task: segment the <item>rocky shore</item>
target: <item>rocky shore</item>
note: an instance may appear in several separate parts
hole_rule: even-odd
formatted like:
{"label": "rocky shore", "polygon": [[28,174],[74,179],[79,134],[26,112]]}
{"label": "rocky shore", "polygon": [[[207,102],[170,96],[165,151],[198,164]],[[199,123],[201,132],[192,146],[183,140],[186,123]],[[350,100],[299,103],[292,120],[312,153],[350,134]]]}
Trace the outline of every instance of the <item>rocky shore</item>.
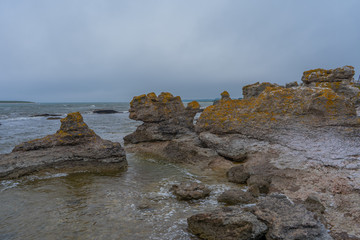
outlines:
{"label": "rocky shore", "polygon": [[[220,100],[202,110],[198,102],[194,101],[184,105],[180,97],[165,92],[158,95],[151,93],[134,97],[130,104],[130,119],[144,122],[135,131],[124,138],[126,151],[138,154],[151,154],[170,162],[195,167],[197,172],[211,171],[236,184],[234,188],[224,192],[218,197],[219,209],[194,215],[187,218],[188,230],[202,239],[340,239],[360,239],[360,119],[356,113],[360,102],[360,90],[354,83],[354,67],[348,66],[335,69],[316,69],[303,72],[301,84],[294,82],[282,86],[270,83],[257,83],[243,87],[243,100],[232,99],[228,92],[222,92]],[[80,113],[71,113],[61,121],[61,127],[55,134],[23,143],[15,147],[11,153],[0,155],[0,179],[15,178],[45,170],[58,171],[62,170],[115,171],[126,169],[127,163],[124,150],[120,144],[101,139],[84,122]],[[169,190],[181,201],[206,198],[211,192],[204,184],[191,182],[175,185]]]}
{"label": "rocky shore", "polygon": [[[130,118],[144,122],[134,133],[125,137],[126,151],[149,153],[157,155],[172,162],[195,165],[202,171],[210,169],[218,171],[225,171],[229,181],[239,183],[239,189],[244,184],[248,185],[248,192],[246,196],[235,189],[219,200],[235,206],[188,218],[189,230],[204,239],[360,239],[360,153],[360,121],[356,112],[359,101],[360,89],[353,84],[354,68],[349,66],[330,70],[317,69],[304,72],[301,85],[295,82],[283,86],[269,83],[257,83],[243,87],[244,100],[232,99],[226,91],[221,94],[221,99],[205,109],[201,114],[195,125],[192,124],[199,105],[195,102],[189,103],[187,107],[183,106],[180,97],[175,97],[169,93],[163,93],[157,96],[153,93],[134,97],[130,105]],[[254,207],[245,207],[246,198],[256,203]]]}

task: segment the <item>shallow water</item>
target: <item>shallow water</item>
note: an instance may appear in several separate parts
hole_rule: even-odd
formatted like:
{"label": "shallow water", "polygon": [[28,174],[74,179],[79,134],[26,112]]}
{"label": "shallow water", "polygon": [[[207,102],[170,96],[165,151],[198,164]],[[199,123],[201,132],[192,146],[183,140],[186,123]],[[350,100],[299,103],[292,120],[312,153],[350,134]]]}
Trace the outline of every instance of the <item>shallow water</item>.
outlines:
{"label": "shallow water", "polygon": [[[193,214],[216,208],[218,204],[216,200],[217,196],[232,185],[219,179],[215,182],[213,176],[200,176],[192,174],[190,169],[144,156],[140,157],[132,154],[127,155],[129,166],[127,171],[116,174],[62,173],[26,177],[19,180],[10,180],[0,181],[0,239],[177,239],[194,239],[187,231],[186,219]],[[66,112],[81,111],[85,121],[97,134],[106,139],[122,142],[122,137],[135,130],[138,123],[128,119],[128,113],[105,115],[92,114],[90,109],[97,108],[95,104],[75,104],[67,107],[56,105],[35,106],[32,110],[25,106],[15,107],[11,105],[7,115],[4,107],[0,106],[1,119],[0,134],[0,152],[5,153],[11,151],[12,147],[20,142],[54,133],[60,126],[59,120],[47,120],[43,117],[28,117],[32,114],[45,113],[59,113],[65,116]],[[189,180],[202,182],[209,185],[212,190],[210,197],[192,202],[178,201],[174,195],[168,191],[173,184]],[[127,110],[128,104],[113,103],[101,105],[103,109]]]}

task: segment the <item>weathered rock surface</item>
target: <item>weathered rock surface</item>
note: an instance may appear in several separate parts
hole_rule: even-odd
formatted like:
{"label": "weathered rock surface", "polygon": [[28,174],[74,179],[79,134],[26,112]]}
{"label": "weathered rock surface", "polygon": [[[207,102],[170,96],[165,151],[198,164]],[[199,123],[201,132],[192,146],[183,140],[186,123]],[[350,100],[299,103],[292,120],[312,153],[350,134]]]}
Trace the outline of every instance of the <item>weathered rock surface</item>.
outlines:
{"label": "weathered rock surface", "polygon": [[[253,97],[257,97],[268,87],[279,87],[279,85],[270,83],[268,82],[260,83],[258,82],[253,84],[244,86],[242,90],[243,90],[243,98],[246,99]],[[230,97],[229,95],[228,97]]]}
{"label": "weathered rock surface", "polygon": [[355,67],[349,66],[340,67],[340,68],[325,70],[327,69],[321,69],[321,68],[305,71],[301,79],[305,84],[308,84],[312,82],[336,82],[349,81],[353,80],[353,77],[355,73],[354,68]]}
{"label": "weathered rock surface", "polygon": [[144,121],[144,124],[140,125],[135,132],[125,137],[124,139],[126,143],[135,143],[157,141],[165,141],[173,139],[188,133],[192,131],[194,127],[193,122],[194,117],[200,109],[200,105],[196,101],[188,103],[186,109],[183,104],[180,97],[175,97],[171,94],[162,92],[158,97],[154,93],[144,94],[133,98],[130,104],[129,117],[134,120]]}
{"label": "weathered rock surface", "polygon": [[232,208],[228,207],[224,209],[219,209],[212,212],[198,214],[191,217],[187,219],[188,225],[188,229],[193,233],[198,236],[202,239],[223,240],[258,240],[263,238],[265,234],[268,229],[266,225],[262,222],[257,219],[253,214],[249,212],[245,212],[239,208]]}
{"label": "weathered rock surface", "polygon": [[16,146],[10,154],[6,154],[0,155],[0,178],[14,178],[40,171],[44,169],[57,171],[60,169],[69,169],[93,171],[97,172],[105,169],[115,171],[121,170],[127,168],[127,163],[124,150],[119,143],[115,143],[107,140],[103,140],[90,129],[84,122],[80,113],[69,113],[67,117],[61,120],[61,127],[55,134],[47,136],[43,138],[25,142]]}
{"label": "weathered rock surface", "polygon": [[204,132],[199,134],[199,138],[207,147],[215,150],[219,155],[224,157],[227,159],[237,162],[241,162],[245,160],[247,156],[247,151],[245,151],[245,146],[241,147],[242,143],[240,138],[237,136],[232,137],[234,138],[230,138],[226,136],[218,136],[214,134],[212,134],[208,132]]}
{"label": "weathered rock surface", "polygon": [[172,186],[171,191],[181,200],[193,200],[204,198],[208,196],[210,194],[211,190],[203,184],[202,183],[190,182],[185,182],[187,183],[182,183],[178,185],[177,184]]}
{"label": "weathered rock surface", "polygon": [[332,239],[322,223],[315,219],[313,213],[307,211],[303,205],[297,205],[293,203],[284,195],[274,194],[266,197],[257,204],[254,214],[268,225],[269,229],[266,235],[266,239],[272,240],[279,239],[293,240],[297,239],[312,240],[328,240]]}
{"label": "weathered rock surface", "polygon": [[256,202],[256,200],[252,195],[251,193],[243,191],[244,190],[238,189],[232,189],[224,192],[218,197],[218,201],[221,202],[223,202],[229,205],[243,204],[247,204]]}

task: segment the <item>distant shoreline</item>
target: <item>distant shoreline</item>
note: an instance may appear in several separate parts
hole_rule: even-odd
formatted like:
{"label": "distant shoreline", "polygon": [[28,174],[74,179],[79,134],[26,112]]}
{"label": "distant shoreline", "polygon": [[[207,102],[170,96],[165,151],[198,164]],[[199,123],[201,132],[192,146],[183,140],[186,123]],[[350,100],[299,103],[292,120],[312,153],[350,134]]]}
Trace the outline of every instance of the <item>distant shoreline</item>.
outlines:
{"label": "distant shoreline", "polygon": [[35,102],[25,101],[0,101],[0,105],[2,103],[33,103]]}

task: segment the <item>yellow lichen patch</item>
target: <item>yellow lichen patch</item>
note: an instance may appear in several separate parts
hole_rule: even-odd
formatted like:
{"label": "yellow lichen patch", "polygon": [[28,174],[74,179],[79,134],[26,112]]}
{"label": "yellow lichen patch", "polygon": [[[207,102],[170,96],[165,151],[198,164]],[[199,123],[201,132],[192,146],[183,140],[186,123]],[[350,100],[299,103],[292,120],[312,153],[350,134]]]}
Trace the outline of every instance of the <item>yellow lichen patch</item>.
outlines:
{"label": "yellow lichen patch", "polygon": [[60,120],[61,122],[62,123],[70,121],[75,122],[83,122],[83,118],[81,114],[79,112],[75,112],[73,113],[69,113],[66,118],[64,118]]}
{"label": "yellow lichen patch", "polygon": [[200,104],[196,101],[191,101],[193,102],[189,102],[187,105],[187,109],[200,109]]}
{"label": "yellow lichen patch", "polygon": [[230,94],[226,91],[224,91],[221,93],[221,97],[224,98],[229,98],[230,96]]}

